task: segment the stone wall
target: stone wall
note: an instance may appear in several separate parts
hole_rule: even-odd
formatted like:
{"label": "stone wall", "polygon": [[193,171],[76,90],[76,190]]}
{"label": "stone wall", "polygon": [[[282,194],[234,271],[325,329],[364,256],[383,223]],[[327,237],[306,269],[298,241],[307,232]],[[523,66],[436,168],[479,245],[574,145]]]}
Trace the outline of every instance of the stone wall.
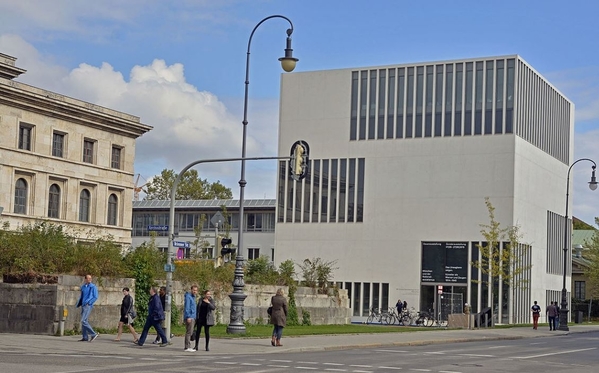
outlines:
{"label": "stone wall", "polygon": [[[64,321],[63,330],[80,330],[80,309],[76,308],[80,293],[80,287],[83,281],[81,276],[60,275],[57,284],[14,284],[0,283],[0,333],[22,333],[58,335],[60,331],[60,320]],[[310,288],[298,288],[296,295],[296,304],[300,321],[304,310],[310,313],[312,324],[346,324],[350,322],[351,314],[347,292],[340,289],[338,294],[325,295],[317,294]],[[130,287],[132,295],[135,299],[135,279],[94,278],[94,282],[99,288],[99,297],[90,316],[90,322],[93,327],[112,329],[117,326],[120,315],[120,306],[122,299],[122,287]],[[279,286],[268,286],[246,285],[244,292],[247,296],[244,305],[245,310],[244,319],[251,323],[266,323],[268,319],[266,311],[270,304],[270,300]],[[216,297],[217,311],[216,309],[217,322],[228,325],[230,313],[230,300],[227,294]],[[187,289],[183,289],[180,283],[173,282],[173,305],[182,310],[184,294]],[[282,287],[287,295],[289,289]]]}

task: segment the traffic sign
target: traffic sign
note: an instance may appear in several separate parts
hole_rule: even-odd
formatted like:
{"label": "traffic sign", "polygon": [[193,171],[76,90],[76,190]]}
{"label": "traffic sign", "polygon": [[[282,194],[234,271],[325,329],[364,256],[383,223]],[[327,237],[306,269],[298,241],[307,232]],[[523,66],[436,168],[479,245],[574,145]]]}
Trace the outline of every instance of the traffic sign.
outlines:
{"label": "traffic sign", "polygon": [[184,248],[190,248],[191,246],[189,242],[177,241],[172,241],[173,247]]}
{"label": "traffic sign", "polygon": [[148,225],[147,229],[149,230],[147,231],[168,231],[169,227],[168,225]]}
{"label": "traffic sign", "polygon": [[211,219],[210,221],[214,227],[215,226],[218,227],[222,227],[222,223],[226,220],[225,219],[223,215],[220,211],[217,211]]}

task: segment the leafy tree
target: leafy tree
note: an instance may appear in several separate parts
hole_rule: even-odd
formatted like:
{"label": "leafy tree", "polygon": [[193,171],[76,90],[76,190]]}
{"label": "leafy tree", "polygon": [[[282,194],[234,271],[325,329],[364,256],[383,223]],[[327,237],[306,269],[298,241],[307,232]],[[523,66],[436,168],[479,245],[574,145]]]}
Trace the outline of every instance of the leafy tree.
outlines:
{"label": "leafy tree", "polygon": [[314,289],[318,288],[318,292],[322,294],[327,294],[329,285],[333,277],[333,271],[338,268],[334,266],[337,261],[324,261],[320,258],[313,258],[312,260],[306,259],[299,266],[302,271],[303,279],[303,284]]}
{"label": "leafy tree", "polygon": [[493,304],[497,298],[496,285],[502,283],[508,284],[513,293],[519,287],[526,286],[526,280],[523,280],[521,275],[532,267],[530,265],[523,266],[521,260],[521,253],[523,249],[520,243],[521,235],[519,231],[519,226],[510,226],[503,229],[500,224],[495,218],[495,209],[487,196],[485,202],[490,220],[489,224],[481,224],[481,233],[485,240],[482,244],[477,244],[480,253],[479,260],[472,262],[472,266],[480,270],[486,280],[484,281],[492,291],[491,302],[490,306],[493,310]]}
{"label": "leafy tree", "polygon": [[[231,189],[226,187],[218,181],[211,183],[206,179],[201,179],[198,175],[197,170],[188,170],[183,175],[178,184],[175,196],[177,200],[221,199],[232,199],[232,193]],[[174,170],[164,169],[159,176],[155,176],[146,186],[146,196],[144,200],[170,200],[170,193],[177,175]]]}
{"label": "leafy tree", "polygon": [[[587,291],[590,293],[586,295],[588,299],[589,297],[595,298],[599,297],[599,230],[596,229],[591,239],[586,241],[585,245],[587,249],[584,254],[585,259],[589,261],[589,265],[584,272],[587,277],[588,281]],[[595,217],[595,223],[599,228],[599,218]]]}

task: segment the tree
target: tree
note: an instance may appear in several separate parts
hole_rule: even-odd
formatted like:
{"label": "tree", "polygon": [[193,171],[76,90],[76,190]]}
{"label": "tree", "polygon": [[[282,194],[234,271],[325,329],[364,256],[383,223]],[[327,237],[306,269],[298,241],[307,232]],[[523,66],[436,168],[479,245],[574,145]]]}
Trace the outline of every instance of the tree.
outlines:
{"label": "tree", "polygon": [[[587,292],[586,297],[589,298],[589,296],[595,299],[599,296],[599,230],[595,230],[591,239],[585,242],[586,250],[584,257],[588,260],[589,264],[584,272],[588,280]],[[599,228],[599,218],[595,217],[595,223]]]}
{"label": "tree", "polygon": [[[177,200],[221,199],[232,199],[232,193],[231,189],[226,187],[218,181],[211,183],[206,179],[201,179],[198,174],[197,170],[188,170],[183,175],[178,184],[175,196]],[[177,176],[174,170],[164,169],[159,176],[155,176],[146,186],[146,196],[143,200],[169,200],[172,187]]]}
{"label": "tree", "polygon": [[519,231],[519,226],[511,226],[504,228],[496,221],[494,213],[495,209],[487,196],[485,202],[490,220],[490,224],[481,224],[481,233],[485,240],[482,244],[477,244],[480,253],[479,259],[471,263],[473,267],[479,269],[486,278],[485,282],[491,290],[490,302],[490,306],[493,310],[493,304],[498,298],[498,292],[496,292],[496,285],[503,283],[508,285],[514,295],[516,288],[526,286],[526,281],[522,275],[531,268],[531,265],[523,266],[521,261],[523,250],[526,250],[525,245],[520,244],[521,235]]}

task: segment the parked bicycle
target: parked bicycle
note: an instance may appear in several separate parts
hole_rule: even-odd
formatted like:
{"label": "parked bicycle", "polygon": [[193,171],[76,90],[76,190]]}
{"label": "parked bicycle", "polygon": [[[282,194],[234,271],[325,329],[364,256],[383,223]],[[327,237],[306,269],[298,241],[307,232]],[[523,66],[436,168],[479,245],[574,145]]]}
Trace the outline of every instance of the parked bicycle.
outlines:
{"label": "parked bicycle", "polygon": [[398,314],[396,308],[392,307],[388,310],[389,316],[389,323],[394,325],[396,323],[401,326],[407,326],[411,324],[412,319],[410,315],[408,310],[402,310],[401,314]]}
{"label": "parked bicycle", "polygon": [[389,313],[388,311],[380,311],[376,308],[372,307],[369,311],[369,315],[366,322],[367,324],[371,324],[374,322],[378,322],[378,323],[387,325],[391,323],[392,317]]}
{"label": "parked bicycle", "polygon": [[434,317],[434,312],[431,310],[427,311],[420,311],[418,312],[418,316],[414,322],[416,326],[427,327],[433,326],[434,322],[435,322]]}

